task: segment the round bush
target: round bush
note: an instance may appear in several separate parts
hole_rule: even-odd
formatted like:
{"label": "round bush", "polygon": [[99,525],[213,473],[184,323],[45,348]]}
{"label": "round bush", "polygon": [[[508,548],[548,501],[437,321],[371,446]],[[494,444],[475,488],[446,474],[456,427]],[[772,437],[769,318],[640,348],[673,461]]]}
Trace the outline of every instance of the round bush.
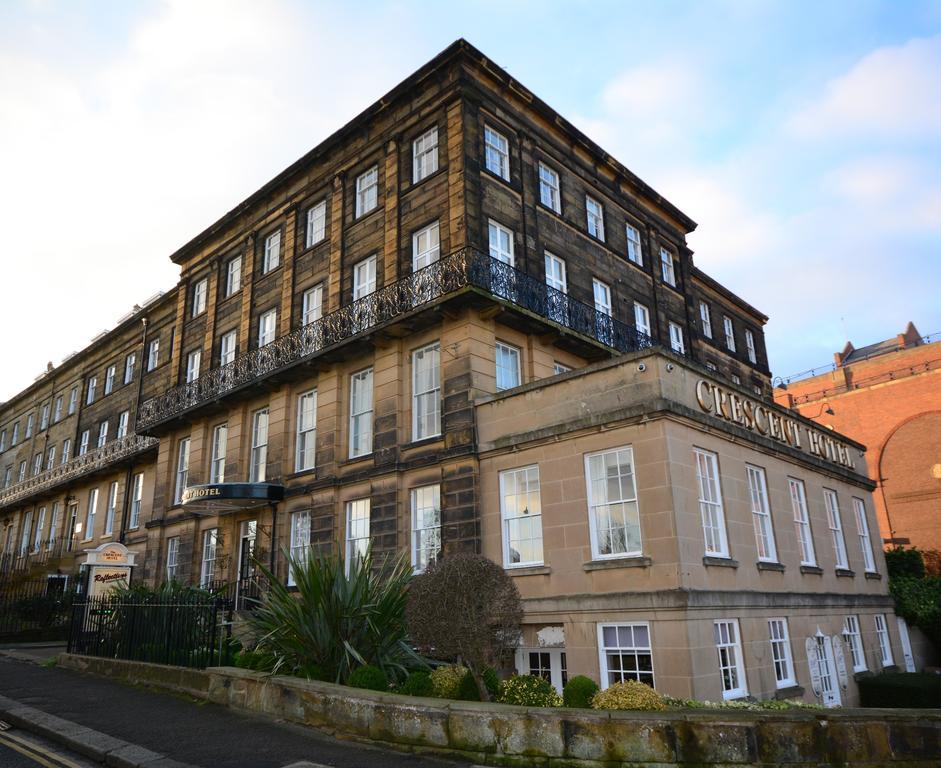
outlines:
{"label": "round bush", "polygon": [[585,676],[579,675],[569,680],[563,690],[563,702],[565,707],[580,708],[590,708],[592,698],[599,690],[599,686],[591,679]]}
{"label": "round bush", "polygon": [[[457,699],[464,701],[480,701],[480,696],[477,684],[471,672],[468,670],[462,678],[459,685]],[[482,676],[485,685],[490,695],[491,700],[495,699],[499,692],[500,680],[495,670],[489,667],[484,669]]]}
{"label": "round bush", "polygon": [[389,691],[389,686],[388,679],[384,671],[375,666],[365,665],[355,669],[351,674],[347,681],[348,687],[378,691]]}
{"label": "round bush", "polygon": [[456,665],[437,667],[430,675],[434,691],[434,695],[440,698],[451,699],[457,699],[459,694],[461,682],[468,671],[465,667]]}
{"label": "round bush", "polygon": [[591,704],[592,708],[610,710],[663,710],[667,708],[662,696],[647,685],[634,680],[629,680],[623,682],[615,683],[594,695]]}
{"label": "round bush", "polygon": [[431,677],[431,673],[425,670],[417,670],[410,673],[402,684],[397,688],[397,692],[404,695],[431,697],[435,695],[434,688]]}
{"label": "round bush", "polygon": [[499,695],[498,699],[500,703],[519,705],[524,706],[553,707],[562,706],[562,699],[553,687],[550,682],[541,677],[530,675],[516,675],[500,683]]}

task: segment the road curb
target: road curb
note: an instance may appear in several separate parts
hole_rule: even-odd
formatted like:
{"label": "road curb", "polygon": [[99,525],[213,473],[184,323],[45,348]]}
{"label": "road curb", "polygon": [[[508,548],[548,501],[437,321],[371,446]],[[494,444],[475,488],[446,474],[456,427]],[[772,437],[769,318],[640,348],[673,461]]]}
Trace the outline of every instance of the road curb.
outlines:
{"label": "road curb", "polygon": [[0,717],[19,727],[53,741],[69,749],[113,768],[200,768],[194,765],[176,761],[164,755],[61,718],[4,696],[0,695]]}

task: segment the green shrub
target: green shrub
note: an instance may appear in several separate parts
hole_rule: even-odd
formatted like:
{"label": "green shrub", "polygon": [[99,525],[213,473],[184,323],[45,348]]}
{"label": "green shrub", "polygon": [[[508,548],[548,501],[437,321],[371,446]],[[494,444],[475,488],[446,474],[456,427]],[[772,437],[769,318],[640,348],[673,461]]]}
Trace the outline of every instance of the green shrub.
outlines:
{"label": "green shrub", "polygon": [[346,684],[350,687],[369,690],[380,691],[389,691],[389,681],[384,671],[377,667],[370,665],[365,665],[355,669],[350,675]]}
{"label": "green shrub", "polygon": [[569,680],[563,690],[563,702],[565,707],[580,708],[590,708],[592,698],[599,690],[598,684],[586,676],[578,675]]}
{"label": "green shrub", "polygon": [[396,692],[404,695],[428,697],[433,697],[435,693],[431,677],[431,673],[426,670],[417,670],[409,673],[405,680],[396,690]]}
{"label": "green shrub", "polygon": [[[462,678],[459,685],[457,699],[464,701],[480,701],[480,693],[476,682],[471,672],[468,670]],[[483,680],[492,700],[496,697],[499,691],[500,680],[495,670],[489,667],[484,669],[482,676]]]}
{"label": "green shrub", "polygon": [[926,673],[882,673],[877,675],[860,678],[858,685],[860,693],[860,702],[862,707],[905,708],[941,708],[941,675]]}
{"label": "green shrub", "polygon": [[516,675],[500,683],[498,701],[501,703],[525,706],[548,707],[562,706],[562,699],[548,680],[534,675]]}
{"label": "green shrub", "polygon": [[468,671],[465,667],[456,665],[440,666],[432,671],[430,676],[435,696],[447,699],[457,699],[459,694],[461,682]]}
{"label": "green shrub", "polygon": [[893,577],[889,582],[889,589],[896,602],[896,613],[911,624],[920,628],[934,644],[937,649],[941,652],[941,577],[916,578],[912,577]]}
{"label": "green shrub", "polygon": [[889,578],[912,578],[923,579],[927,573],[922,553],[916,548],[896,547],[885,552],[886,564]]}
{"label": "green shrub", "polygon": [[593,698],[591,706],[595,709],[614,710],[641,710],[654,711],[666,709],[666,705],[662,696],[646,684],[633,680],[628,680],[623,682],[614,683],[606,689],[598,692]]}

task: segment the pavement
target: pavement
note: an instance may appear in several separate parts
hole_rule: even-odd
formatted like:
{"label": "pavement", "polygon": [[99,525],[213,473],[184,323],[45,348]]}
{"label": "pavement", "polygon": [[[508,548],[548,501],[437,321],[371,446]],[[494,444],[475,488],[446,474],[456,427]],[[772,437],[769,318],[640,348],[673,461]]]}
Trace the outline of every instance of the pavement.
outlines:
{"label": "pavement", "polygon": [[[46,644],[0,648],[0,720],[28,732],[31,736],[58,744],[68,751],[117,768],[289,768],[457,768],[463,764],[447,760],[389,751],[336,739],[310,728],[238,712],[203,701],[129,685],[52,666],[51,660],[63,648]],[[42,761],[23,765],[46,765]],[[7,766],[0,752],[0,765]]]}

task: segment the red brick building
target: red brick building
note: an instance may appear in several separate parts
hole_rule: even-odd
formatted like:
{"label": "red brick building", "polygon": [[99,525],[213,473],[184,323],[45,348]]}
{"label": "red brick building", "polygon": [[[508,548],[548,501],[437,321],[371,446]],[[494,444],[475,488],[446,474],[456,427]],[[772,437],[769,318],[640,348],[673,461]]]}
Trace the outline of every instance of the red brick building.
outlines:
{"label": "red brick building", "polygon": [[830,372],[779,385],[775,390],[775,401],[868,446],[866,457],[870,476],[879,484],[873,495],[884,543],[912,545],[924,550],[941,550],[941,341],[922,336],[910,321],[904,332],[892,338],[857,349],[849,341],[842,352],[835,353],[835,364]]}

